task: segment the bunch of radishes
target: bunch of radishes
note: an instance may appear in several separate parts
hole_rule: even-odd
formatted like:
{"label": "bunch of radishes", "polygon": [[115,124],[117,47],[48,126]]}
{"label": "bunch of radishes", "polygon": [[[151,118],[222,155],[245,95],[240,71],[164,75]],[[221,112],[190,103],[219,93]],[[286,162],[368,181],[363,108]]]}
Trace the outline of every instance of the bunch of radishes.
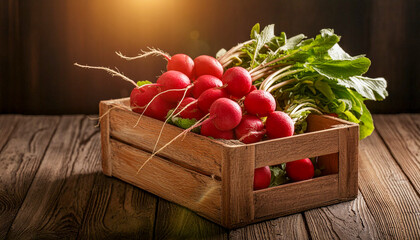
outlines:
{"label": "bunch of radishes", "polygon": [[[130,104],[133,111],[164,121],[175,114],[185,119],[194,119],[198,121],[193,127],[201,126],[201,134],[218,139],[236,139],[247,144],[260,141],[266,136],[270,139],[292,136],[294,132],[294,123],[288,115],[280,111],[276,111],[276,102],[274,98],[268,91],[258,90],[253,86],[250,73],[242,67],[232,67],[225,71],[219,61],[210,56],[202,55],[193,60],[185,54],[177,54],[171,57],[165,55],[168,61],[167,70],[158,78],[157,83],[144,85],[133,89],[130,96]],[[271,173],[268,166],[254,170],[254,189],[261,189],[269,186],[271,178]],[[172,115],[167,113],[173,109]]]}

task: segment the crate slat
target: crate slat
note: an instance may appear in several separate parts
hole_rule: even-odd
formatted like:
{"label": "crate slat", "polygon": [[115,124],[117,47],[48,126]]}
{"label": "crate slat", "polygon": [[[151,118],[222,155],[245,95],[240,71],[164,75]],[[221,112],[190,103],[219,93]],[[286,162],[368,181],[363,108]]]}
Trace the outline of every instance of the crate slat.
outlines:
{"label": "crate slat", "polygon": [[145,152],[110,138],[111,153],[113,161],[113,176],[121,179],[143,189],[168,200],[184,206],[216,222],[220,223],[221,215],[220,216],[221,200],[221,182],[212,178],[182,167],[159,157],[152,158],[143,168],[138,174],[137,172],[139,168],[150,155],[150,153]]}
{"label": "crate slat", "polygon": [[312,132],[279,139],[272,140],[255,144],[255,150],[256,158],[255,167],[258,168],[260,167],[276,165],[290,161],[336,153],[339,149],[338,139],[339,133],[339,129],[328,129],[316,132]]}
{"label": "crate slat", "polygon": [[[221,177],[221,162],[223,151],[223,145],[215,141],[209,141],[207,137],[192,133],[188,133],[185,138],[181,137],[175,141],[158,154],[168,158],[177,162],[191,167],[210,176],[213,175]],[[137,126],[134,128],[140,115],[136,113],[122,109],[114,109],[109,113],[110,123],[110,135],[127,143],[150,152],[152,151],[162,126],[163,122],[144,116],[141,119]],[[183,130],[170,124],[166,124],[161,136],[157,150],[182,132]]]}
{"label": "crate slat", "polygon": [[279,186],[256,191],[254,191],[255,211],[255,218],[263,218],[274,214],[275,212],[277,216],[298,212],[317,207],[323,206],[338,199],[339,195],[338,180],[338,174],[333,174],[305,181],[287,184]]}

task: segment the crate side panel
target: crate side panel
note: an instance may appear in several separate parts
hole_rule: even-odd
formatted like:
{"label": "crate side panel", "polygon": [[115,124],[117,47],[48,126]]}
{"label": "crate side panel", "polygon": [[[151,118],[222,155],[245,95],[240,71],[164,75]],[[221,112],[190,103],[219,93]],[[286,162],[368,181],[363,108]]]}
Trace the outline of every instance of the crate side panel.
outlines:
{"label": "crate side panel", "polygon": [[114,176],[152,193],[173,202],[177,203],[190,209],[220,224],[221,192],[221,182],[212,178],[182,167],[171,162],[158,157],[153,158],[138,172],[139,167],[149,158],[150,154],[127,145],[111,138],[110,142],[113,161],[113,174]]}
{"label": "crate side panel", "polygon": [[[162,150],[159,155],[166,157],[179,163],[188,165],[195,169],[208,175],[213,175],[221,177],[221,161],[223,153],[223,145],[217,143],[203,136],[191,133],[189,133],[184,137],[180,137]],[[154,147],[164,122],[143,116],[136,126],[140,115],[124,109],[115,109],[110,114],[110,135],[122,141],[151,152]],[[159,143],[156,149],[158,149],[180,134],[183,130],[172,125],[166,124],[160,138]]]}
{"label": "crate side panel", "polygon": [[278,215],[294,213],[324,205],[329,202],[334,202],[339,198],[338,175],[334,174],[305,181],[282,185],[280,186],[257,191],[254,191],[255,213],[255,218],[263,218],[272,215]]}
{"label": "crate side panel", "polygon": [[255,166],[256,168],[275,165],[295,160],[325,155],[338,152],[339,146],[338,129],[329,129],[316,132],[307,133],[290,137],[278,139],[260,143],[255,145],[256,157],[256,161]]}

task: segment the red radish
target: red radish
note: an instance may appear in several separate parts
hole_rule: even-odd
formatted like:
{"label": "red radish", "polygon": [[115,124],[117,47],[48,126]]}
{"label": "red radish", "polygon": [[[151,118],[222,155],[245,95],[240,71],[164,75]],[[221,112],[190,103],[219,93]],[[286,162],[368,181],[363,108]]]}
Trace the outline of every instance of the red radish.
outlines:
{"label": "red radish", "polygon": [[242,111],[240,106],[236,102],[231,100],[227,98],[220,98],[213,102],[210,108],[210,118],[214,124],[216,128],[222,131],[232,130],[240,123],[242,116]]}
{"label": "red radish", "polygon": [[218,60],[210,56],[204,55],[203,55],[196,57],[194,60],[194,69],[195,77],[198,77],[204,75],[211,75],[221,79],[223,74],[223,67]]}
{"label": "red radish", "polygon": [[254,90],[247,95],[244,101],[244,106],[247,113],[261,117],[267,116],[271,112],[275,111],[276,106],[276,102],[274,98],[269,92],[262,90]]}
{"label": "red radish", "polygon": [[269,187],[271,179],[271,172],[269,166],[264,166],[266,167],[263,167],[255,169],[254,174],[254,181],[253,186],[254,190],[264,189],[265,188]]}
{"label": "red radish", "polygon": [[173,109],[176,105],[176,104],[168,102],[169,101],[164,100],[163,95],[159,95],[151,102],[146,112],[150,109],[150,111],[152,115],[152,117],[162,121],[165,121],[166,119],[167,113],[168,115],[169,110]]}
{"label": "red radish", "polygon": [[203,92],[197,100],[199,109],[205,113],[208,113],[210,109],[210,108],[214,101],[220,98],[227,97],[228,97],[228,94],[227,94],[225,89],[211,88],[212,89],[207,89],[207,90]]}
{"label": "red radish", "polygon": [[201,135],[206,136],[212,137],[216,139],[228,139],[226,140],[234,139],[234,134],[233,130],[223,131],[221,131],[216,128],[211,120],[207,120],[202,124],[201,129]]}
{"label": "red radish", "polygon": [[[160,86],[156,84],[149,84],[151,85],[146,85],[139,88],[134,88],[131,93],[130,96],[130,106],[132,110],[133,111],[139,113],[143,113],[145,107],[151,100],[152,98],[160,92]],[[144,114],[147,116],[152,116],[150,109],[148,107],[145,112]]]}
{"label": "red radish", "polygon": [[211,75],[202,75],[195,80],[193,89],[192,90],[192,96],[193,94],[194,98],[198,98],[205,90],[216,87],[221,87],[223,84],[221,80]]}
{"label": "red radish", "polygon": [[255,85],[251,85],[250,92],[255,91],[253,90],[257,90],[257,87]]}
{"label": "red radish", "polygon": [[180,101],[184,94],[184,90],[183,92],[182,89],[187,89],[185,88],[191,84],[190,79],[184,74],[178,71],[174,71],[172,70],[164,73],[158,78],[157,83],[161,85],[162,87],[162,91],[177,89],[181,89],[178,91],[173,91],[162,94],[162,96],[166,101],[175,103]]}
{"label": "red radish", "polygon": [[180,112],[179,115],[182,118],[190,119],[194,119],[198,120],[202,118],[205,114],[198,108],[197,100],[191,97],[186,97],[181,103],[175,112],[176,113]]}
{"label": "red radish", "polygon": [[235,134],[238,139],[242,142],[248,144],[250,143],[254,143],[260,141],[265,133],[264,126],[263,122],[257,117],[250,115],[244,115],[240,123],[235,129]]}
{"label": "red radish", "polygon": [[268,137],[272,139],[285,137],[292,136],[294,132],[294,125],[293,121],[286,113],[279,111],[274,111],[267,116],[266,124],[266,128]]}
{"label": "red radish", "polygon": [[304,158],[306,159],[302,159],[286,163],[286,171],[287,175],[291,180],[296,181],[300,181],[309,179],[313,178],[314,174],[314,167],[310,159],[308,158]]}
{"label": "red radish", "polygon": [[193,78],[194,62],[188,55],[182,54],[178,54],[174,55],[168,59],[167,68],[168,71],[173,70],[181,72],[191,79]]}
{"label": "red radish", "polygon": [[229,69],[223,74],[222,80],[223,84],[227,84],[227,91],[232,95],[236,97],[242,97],[249,93],[252,84],[252,80],[250,75],[248,71],[245,69],[241,67],[233,67]]}

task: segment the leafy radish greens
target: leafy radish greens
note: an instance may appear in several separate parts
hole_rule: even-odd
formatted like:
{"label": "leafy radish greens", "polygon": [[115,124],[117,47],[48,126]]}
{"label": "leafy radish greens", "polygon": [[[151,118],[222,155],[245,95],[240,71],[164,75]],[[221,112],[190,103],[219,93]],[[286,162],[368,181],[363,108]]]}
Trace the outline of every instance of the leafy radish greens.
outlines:
{"label": "leafy radish greens", "polygon": [[387,84],[385,78],[370,78],[362,75],[368,71],[371,61],[363,55],[351,56],[338,45],[340,38],[332,29],[322,29],[315,38],[307,38],[303,33],[288,39],[283,31],[278,37],[274,33],[274,25],[269,25],[260,32],[260,25],[256,24],[251,31],[251,40],[239,44],[228,51],[223,49],[217,53],[218,59],[224,67],[229,68],[235,66],[240,66],[245,68],[250,72],[253,79],[253,84],[260,89],[268,91],[276,98],[279,109],[289,114],[295,122],[295,130],[298,134],[306,130],[306,117],[311,113],[336,113],[340,118],[357,123],[360,127],[360,138],[362,139],[370,135],[374,129],[372,117],[365,105],[364,100],[382,100],[388,96],[386,89]]}

